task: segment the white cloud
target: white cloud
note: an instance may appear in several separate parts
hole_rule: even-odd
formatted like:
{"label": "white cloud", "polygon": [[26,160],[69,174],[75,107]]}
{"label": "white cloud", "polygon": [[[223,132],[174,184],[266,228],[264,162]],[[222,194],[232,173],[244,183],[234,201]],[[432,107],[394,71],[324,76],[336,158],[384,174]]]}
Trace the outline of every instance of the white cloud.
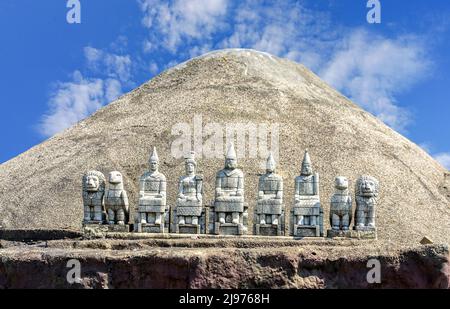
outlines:
{"label": "white cloud", "polygon": [[92,79],[84,78],[79,71],[74,71],[71,82],[60,82],[56,83],[56,89],[51,95],[49,102],[50,111],[42,118],[40,126],[40,132],[46,136],[51,136],[67,128],[96,111],[108,101],[117,96],[120,93],[118,81],[112,80]]}
{"label": "white cloud", "polygon": [[450,170],[450,153],[439,153],[434,156],[436,160],[442,164],[443,166],[449,170]]}
{"label": "white cloud", "polygon": [[[149,31],[147,38],[142,42],[142,50],[146,53],[156,53],[155,57],[144,64],[152,74],[192,57],[220,48],[252,48],[301,62],[313,70],[340,91],[395,129],[403,131],[411,120],[409,111],[398,104],[396,97],[406,91],[427,74],[430,64],[423,43],[413,36],[388,38],[361,30],[347,29],[332,23],[327,13],[307,9],[299,1],[285,1],[265,3],[255,0],[248,0],[237,2],[226,0],[177,0],[169,1],[147,0],[138,0],[143,16],[142,23]],[[103,90],[101,104],[120,95],[124,85],[130,86],[132,63],[131,57],[127,54],[119,55],[88,46],[84,50],[88,67],[95,78],[84,78],[88,83],[101,79]],[[63,93],[69,84],[77,82],[59,83]],[[121,38],[119,46],[127,46],[127,39]]]}
{"label": "white cloud", "polygon": [[251,48],[301,62],[313,69],[317,68],[321,59],[325,58],[334,45],[339,33],[338,27],[332,28],[328,14],[307,9],[298,2],[281,1],[273,2],[270,6],[261,5],[261,1],[247,0],[238,5],[230,15],[232,19],[232,32],[216,46],[223,48]]}
{"label": "white cloud", "polygon": [[192,0],[188,1],[182,0],[176,0],[169,3],[156,0],[139,0],[141,9],[144,13],[143,23],[145,27],[151,30],[151,33],[158,33],[158,36],[150,36],[149,40],[145,42],[144,49],[148,51],[160,46],[159,41],[162,40],[162,46],[171,52],[175,53],[178,47],[186,40],[204,40],[211,36],[214,32],[223,26],[223,18],[227,11],[228,0]]}
{"label": "white cloud", "polygon": [[419,144],[419,148],[420,147],[429,154],[443,166],[449,170],[450,170],[450,152],[445,152],[437,153],[432,149],[436,148],[431,144],[432,143],[427,142]]}
{"label": "white cloud", "polygon": [[[328,14],[307,9],[296,1],[285,1],[266,3],[255,0],[249,0],[237,2],[222,0],[161,1],[155,0],[138,0],[143,12],[142,24],[149,29],[148,37],[142,44],[143,51],[147,53],[156,51],[167,50],[171,51],[174,59],[168,61],[184,61],[188,57],[194,57],[218,48],[251,48],[267,52],[301,62],[313,69],[317,68],[325,56],[333,47],[340,32],[339,27],[332,26]],[[160,63],[159,67],[163,68],[168,63]]]}
{"label": "white cloud", "polygon": [[[346,29],[332,24],[327,14],[307,9],[297,2],[275,2],[268,5],[261,5],[261,1],[247,0],[236,6],[228,6],[230,11],[228,12],[229,26],[226,32],[219,33],[220,41],[215,41],[207,36],[194,44],[184,43],[182,48],[187,49],[190,58],[217,48],[251,48],[267,52],[301,62],[316,72],[333,86],[396,130],[404,131],[411,120],[411,113],[397,103],[396,96],[407,90],[427,74],[430,64],[425,51],[425,45],[413,36],[408,36],[391,39],[361,30]],[[155,41],[151,47],[157,48]]]}
{"label": "white cloud", "polygon": [[403,37],[392,40],[363,31],[357,30],[344,39],[326,66],[321,70],[320,75],[329,83],[371,112],[393,128],[401,131],[405,129],[410,120],[409,112],[405,109],[398,106],[396,101],[395,96],[406,90],[426,75],[430,66],[430,62],[426,56],[423,44],[413,37]]}
{"label": "white cloud", "polygon": [[118,79],[123,82],[129,81],[131,77],[131,73],[132,63],[130,55],[120,55],[109,53],[89,46],[84,48],[84,53],[90,70],[96,73],[106,74],[109,78],[113,78]]}
{"label": "white cloud", "polygon": [[104,102],[107,103],[111,102],[115,100],[120,96],[123,94],[121,82],[115,79],[105,79],[107,80],[104,80],[105,96],[104,94],[105,99]]}
{"label": "white cloud", "polygon": [[84,52],[86,60],[90,63],[93,64],[97,63],[100,60],[103,53],[101,50],[91,47],[88,46],[84,48]]}
{"label": "white cloud", "polygon": [[159,67],[157,63],[153,61],[151,61],[149,65],[149,70],[151,74],[157,74],[159,71]]}
{"label": "white cloud", "polygon": [[70,81],[63,82],[59,81],[55,83],[55,88],[51,95],[48,103],[49,107],[49,111],[42,117],[39,127],[39,131],[45,136],[51,136],[69,127],[88,116],[106,104],[118,98],[123,92],[123,86],[127,84],[131,84],[131,69],[132,63],[130,55],[118,55],[88,46],[84,48],[84,53],[87,63],[87,70],[94,74],[96,77],[84,77],[82,73],[78,70],[73,73]]}
{"label": "white cloud", "polygon": [[431,144],[427,142],[423,143],[422,143],[418,145],[418,146],[422,148],[425,152],[430,153],[432,152],[432,148],[433,148]]}
{"label": "white cloud", "polygon": [[389,38],[362,30],[345,28],[332,22],[328,13],[308,9],[298,1],[281,1],[266,3],[255,0],[248,0],[237,2],[222,0],[211,1],[207,0],[177,1],[138,0],[144,14],[143,23],[149,30],[149,38],[144,44],[144,51],[169,50],[175,55],[165,63],[159,63],[159,68],[167,67],[167,63],[174,63],[220,48],[251,48],[267,52],[303,63],[336,88],[396,130],[404,131],[412,118],[408,110],[400,106],[396,99],[398,95],[406,91],[427,74],[431,64],[425,50],[425,44],[413,36]]}

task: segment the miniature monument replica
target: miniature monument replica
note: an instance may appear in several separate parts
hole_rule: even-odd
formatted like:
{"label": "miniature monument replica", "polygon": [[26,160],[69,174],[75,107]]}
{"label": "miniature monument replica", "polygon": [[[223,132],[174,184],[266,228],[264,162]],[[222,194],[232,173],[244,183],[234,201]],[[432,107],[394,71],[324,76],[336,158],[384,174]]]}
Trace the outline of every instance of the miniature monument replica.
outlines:
{"label": "miniature monument replica", "polygon": [[105,206],[107,214],[107,220],[109,227],[110,231],[123,232],[129,232],[129,227],[128,223],[129,219],[129,206],[127,193],[124,189],[123,178],[122,173],[115,171],[109,174],[108,183],[108,187],[106,191],[105,198]]}
{"label": "miniature monument replica", "polygon": [[283,190],[283,178],[275,173],[276,163],[271,152],[267,160],[266,167],[266,173],[260,177],[258,187],[258,198],[255,213],[255,235],[276,236],[284,235],[284,225],[285,227],[284,219]]}
{"label": "miniature monument replica", "polygon": [[[448,287],[450,228],[450,173],[419,147],[384,124],[339,93],[304,66],[275,56],[250,50],[225,50],[209,53],[163,73],[112,103],[104,106],[101,111],[15,158],[0,164],[0,243],[0,288],[104,287],[125,288],[332,288],[425,288]],[[301,235],[314,229],[299,228],[299,216],[306,217],[305,211],[319,204],[319,194],[327,208],[334,193],[336,170],[348,178],[353,204],[350,233],[371,236],[377,234],[377,242],[337,240],[332,244],[317,238],[294,241],[278,236],[243,237],[236,239],[225,237],[157,234],[147,235],[120,235],[99,233],[97,241],[81,237],[80,222],[94,223],[107,233],[108,227],[104,206],[107,182],[98,172],[88,172],[81,183],[84,172],[97,169],[106,174],[103,167],[112,166],[134,179],[133,185],[125,186],[129,199],[130,217],[134,225],[156,221],[154,209],[141,207],[149,204],[176,207],[178,195],[178,178],[184,174],[179,156],[167,155],[165,168],[159,167],[171,184],[167,191],[167,204],[146,202],[144,195],[155,196],[150,184],[140,190],[138,177],[145,173],[140,163],[147,163],[150,154],[140,150],[143,145],[175,146],[189,135],[191,143],[202,137],[202,156],[221,131],[226,136],[226,127],[237,124],[254,124],[257,128],[252,138],[261,135],[260,125],[268,131],[265,157],[259,157],[259,142],[257,158],[249,157],[256,147],[245,147],[245,189],[244,212],[238,216],[245,222],[245,200],[257,207],[260,159],[266,160],[269,140],[278,136],[282,160],[276,160],[283,169],[284,187],[284,203],[289,234],[294,234],[294,214],[289,211],[296,206],[296,234]],[[214,211],[215,177],[221,163],[206,155],[210,167],[202,171],[204,179],[203,206]],[[308,181],[315,173],[299,177],[298,190],[294,191],[294,181],[300,172],[294,165],[300,165],[304,147],[310,145],[314,171],[320,172],[320,193],[318,178]],[[67,262],[74,258],[82,262],[82,284],[71,285],[66,281]],[[368,283],[366,263],[374,257],[382,261],[382,284]],[[375,182],[363,184],[369,189],[354,189],[359,176],[367,173],[377,178],[382,188]],[[214,234],[216,220],[207,220],[208,234]],[[221,226],[220,234],[235,232],[236,228]],[[255,130],[245,128],[245,144],[250,144],[250,133]],[[433,240],[434,245],[424,246],[419,243],[425,237]],[[226,211],[225,221],[231,224],[232,214]],[[20,243],[31,232],[32,242]],[[277,132],[268,128],[279,123]],[[327,214],[326,229],[331,229]],[[196,158],[200,166],[200,149]],[[39,245],[50,238],[47,246]],[[173,233],[175,217],[171,217]],[[144,180],[159,177],[148,175]],[[178,129],[185,132],[179,137]],[[34,236],[42,233],[42,239]]]}
{"label": "miniature monument replica", "polygon": [[291,212],[291,218],[292,234],[296,237],[318,237],[323,236],[323,212],[320,201],[319,192],[319,174],[317,173],[313,174],[310,157],[308,151],[306,151],[303,159],[300,176],[296,177],[295,182],[295,196],[293,209]]}
{"label": "miniature monument replica", "polygon": [[197,163],[195,159],[195,153],[191,152],[185,159],[185,163],[186,175],[179,178],[179,182],[178,195],[176,207],[173,211],[173,216],[175,223],[175,227],[174,232],[184,234],[196,234],[205,233],[205,210],[203,206],[203,180],[202,176],[196,175],[196,171]]}
{"label": "miniature monument replica", "polygon": [[[159,160],[155,147],[149,160],[150,170],[139,179],[140,196],[134,231],[150,233],[168,233],[171,226],[171,232],[179,234],[201,234],[210,233],[218,235],[243,235],[248,233],[248,207],[244,200],[244,174],[237,166],[237,157],[233,144],[229,145],[225,160],[225,168],[216,174],[215,200],[209,213],[203,205],[203,177],[196,174],[197,164],[194,151],[185,156],[185,168],[186,174],[179,179],[176,205],[172,210],[173,222],[170,226],[169,209],[166,203],[166,177],[158,171]],[[105,193],[105,176],[99,171],[90,171],[83,176],[84,227],[86,233],[90,233],[92,228],[113,232],[130,232],[129,220],[130,216],[127,193],[124,189],[122,173],[115,171],[110,173],[108,179],[108,187]],[[349,230],[352,219],[352,199],[349,193],[349,183],[346,177],[340,176],[335,178],[335,194],[331,197],[330,218],[331,229],[326,232],[329,238],[338,237],[361,238],[369,239],[376,238],[375,217],[375,210],[379,189],[379,181],[370,176],[361,176],[356,183],[356,216],[354,230]],[[323,237],[323,214],[319,194],[319,173],[313,173],[309,152],[306,151],[302,162],[301,175],[295,178],[295,193],[294,206],[291,212],[291,234],[295,237]],[[283,178],[276,174],[276,163],[271,152],[266,162],[266,173],[259,178],[257,203],[255,208],[254,225],[254,234],[265,236],[281,236],[285,234],[285,211],[283,201]]]}
{"label": "miniature monument replica", "polygon": [[214,204],[211,208],[215,209],[211,213],[211,222],[214,222],[214,234],[221,235],[242,235],[247,233],[248,217],[248,208],[244,201],[244,175],[242,171],[237,168],[237,156],[232,143],[228,149],[225,162],[225,168],[217,173],[216,177],[215,196]]}
{"label": "miniature monument replica", "polygon": [[159,164],[159,160],[156,149],[154,147],[149,162],[150,170],[142,175],[139,186],[139,202],[137,212],[135,228],[135,232],[163,233],[168,232],[168,220],[169,222],[168,209],[166,203],[166,177],[158,171]]}
{"label": "miniature monument replica", "polygon": [[101,172],[95,171],[88,171],[83,177],[82,183],[83,191],[84,217],[83,225],[101,225],[104,220],[104,205],[105,183],[105,176]]}
{"label": "miniature monument replica", "polygon": [[373,177],[369,176],[361,176],[357,181],[355,190],[356,200],[355,223],[354,230],[360,232],[364,232],[376,238],[375,214],[375,210],[377,202],[379,191],[379,181]]}
{"label": "miniature monument replica", "polygon": [[335,178],[335,194],[331,197],[330,210],[330,218],[331,230],[327,230],[327,237],[351,237],[350,225],[352,218],[352,199],[349,193],[349,183],[347,177],[340,176]]}

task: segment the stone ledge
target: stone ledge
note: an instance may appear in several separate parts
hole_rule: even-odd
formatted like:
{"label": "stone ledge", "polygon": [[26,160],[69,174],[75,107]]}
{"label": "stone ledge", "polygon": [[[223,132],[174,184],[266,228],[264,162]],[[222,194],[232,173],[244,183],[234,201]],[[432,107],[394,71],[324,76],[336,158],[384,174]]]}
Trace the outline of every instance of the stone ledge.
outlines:
{"label": "stone ledge", "polygon": [[10,241],[20,241],[24,242],[33,241],[43,241],[65,239],[71,239],[84,237],[82,231],[51,229],[0,229],[0,239]]}
{"label": "stone ledge", "polygon": [[344,231],[340,230],[339,231],[335,230],[327,230],[327,238],[343,238],[364,239],[377,239],[377,234],[375,230],[367,231],[348,230]]}
{"label": "stone ledge", "polygon": [[[89,241],[80,241],[72,248],[62,248],[61,244],[71,241],[57,241],[57,243],[50,242],[48,247],[41,247],[25,245],[0,249],[0,288],[206,288],[357,288],[450,288],[450,274],[448,266],[450,262],[448,247],[436,245],[393,249],[386,243],[380,247],[371,244],[354,246],[336,246],[330,247],[313,245],[288,247],[240,248],[202,248],[140,247],[146,243],[129,241],[134,248],[117,244],[116,249],[108,246],[101,248],[91,247],[81,248],[80,243],[93,244]],[[78,259],[81,264],[81,282],[73,285],[66,283],[67,263],[71,259]],[[375,258],[382,264],[381,284],[369,284],[366,279],[368,270],[367,261]],[[108,241],[103,240],[97,242],[106,245]]]}

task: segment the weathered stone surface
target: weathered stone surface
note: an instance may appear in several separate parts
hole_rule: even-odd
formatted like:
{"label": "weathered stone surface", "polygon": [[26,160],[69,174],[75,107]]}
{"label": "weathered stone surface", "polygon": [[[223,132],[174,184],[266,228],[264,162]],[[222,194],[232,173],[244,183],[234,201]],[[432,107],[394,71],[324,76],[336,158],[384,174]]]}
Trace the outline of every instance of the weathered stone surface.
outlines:
{"label": "weathered stone surface", "polygon": [[283,201],[283,178],[275,173],[276,167],[276,163],[272,153],[270,153],[266,163],[266,173],[259,178],[258,191],[258,198],[255,213],[254,221],[256,235],[277,236],[284,235],[285,226],[284,217],[285,211]]}
{"label": "weathered stone surface", "polygon": [[[203,126],[214,123],[224,126],[231,123],[279,124],[280,138],[279,167],[277,171],[285,180],[284,197],[291,199],[294,194],[294,179],[298,173],[299,150],[309,149],[314,158],[314,169],[321,174],[320,190],[323,203],[328,203],[333,193],[335,175],[346,175],[352,183],[361,175],[368,174],[377,178],[382,185],[377,210],[378,239],[389,240],[394,244],[418,244],[425,234],[438,243],[450,241],[450,199],[440,190],[446,170],[424,151],[334,90],[303,66],[294,62],[251,50],[223,50],[199,57],[165,72],[72,127],[0,166],[0,226],[7,228],[67,228],[80,229],[83,216],[83,203],[80,191],[80,181],[85,170],[98,170],[105,174],[113,170],[122,171],[131,209],[136,208],[139,198],[138,177],[146,171],[150,145],[156,146],[161,156],[161,170],[168,178],[167,205],[175,205],[177,197],[177,180],[184,171],[179,159],[171,156],[171,144],[177,137],[170,135],[174,124],[185,123],[193,127],[193,113],[202,117]],[[261,170],[262,157],[258,160],[247,158],[238,159],[246,174],[246,197],[252,218],[257,199],[258,174]],[[224,165],[221,158],[204,158],[197,152],[197,157],[204,179],[204,201],[213,201],[215,174]],[[325,218],[329,217],[329,207],[324,207]],[[287,205],[288,212],[293,205]]]}
{"label": "weathered stone surface", "polygon": [[374,230],[363,231],[351,230],[328,230],[327,233],[327,237],[330,238],[346,238],[363,239],[361,240],[368,239],[377,239],[377,232]]}
{"label": "weathered stone surface", "polygon": [[[0,250],[0,288],[220,288],[420,288],[450,288],[450,256],[447,246],[433,246],[405,247],[393,250],[389,244],[383,245],[377,242],[351,241],[290,241],[281,236],[271,241],[254,239],[180,239],[112,240],[68,241],[50,241],[40,246],[32,246],[5,244],[5,248]],[[66,276],[68,271],[67,262],[71,259],[78,259],[81,264],[81,283],[72,285],[67,283]],[[369,284],[366,279],[368,271],[367,262],[374,258],[379,259],[381,266],[381,284]]]}
{"label": "weathered stone surface", "polygon": [[108,187],[105,196],[105,205],[107,216],[107,222],[114,230],[114,225],[119,225],[115,229],[122,230],[126,230],[129,228],[125,228],[119,227],[128,224],[129,220],[129,203],[127,193],[124,189],[123,180],[123,175],[119,172],[115,171],[110,173],[108,179]]}
{"label": "weathered stone surface", "polygon": [[84,235],[81,231],[67,230],[59,230],[37,229],[30,230],[28,229],[0,229],[0,239],[10,241],[25,242],[54,240],[63,239],[69,239],[80,238]]}
{"label": "weathered stone surface", "polygon": [[159,159],[155,146],[149,160],[149,164],[150,168],[148,172],[144,173],[141,177],[139,183],[139,203],[137,209],[135,229],[136,232],[160,233],[164,233],[166,229],[167,216],[169,211],[166,202],[166,195],[167,188],[166,177],[158,171],[159,165]]}
{"label": "weathered stone surface", "polygon": [[428,245],[433,244],[433,241],[429,238],[425,236],[420,242],[420,244],[424,245]]}
{"label": "weathered stone surface", "polygon": [[450,172],[446,172],[443,180],[440,186],[440,190],[442,194],[446,196],[450,204]]}
{"label": "weathered stone surface", "polygon": [[102,224],[104,221],[105,213],[104,202],[105,186],[106,182],[105,177],[101,172],[97,171],[89,171],[83,176],[82,185],[83,198],[84,208],[84,224]]}
{"label": "weathered stone surface", "polygon": [[198,234],[205,231],[205,210],[203,206],[203,177],[196,174],[197,163],[195,159],[195,153],[191,152],[185,159],[185,165],[186,175],[179,178],[178,195],[176,207],[173,211],[175,230],[174,232],[179,233]]}
{"label": "weathered stone surface", "polygon": [[214,213],[214,234],[237,235],[247,234],[247,224],[244,223],[244,215],[247,211],[245,202],[244,201],[244,175],[242,171],[237,168],[237,157],[233,144],[230,144],[225,158],[225,168],[217,173],[215,190]]}
{"label": "weathered stone surface", "polygon": [[356,201],[355,220],[355,224],[354,229],[361,231],[376,231],[375,219],[377,202],[379,194],[379,184],[378,180],[373,177],[369,176],[361,176],[356,183],[355,189]]}
{"label": "weathered stone surface", "polygon": [[332,196],[330,204],[330,223],[332,230],[337,231],[345,231],[349,230],[352,219],[352,200],[348,190],[348,178],[340,176],[335,179],[335,187],[336,191],[334,195]]}
{"label": "weathered stone surface", "polygon": [[300,176],[295,177],[295,188],[294,203],[291,218],[292,225],[291,226],[293,235],[299,237],[318,237],[323,236],[323,211],[321,205],[319,190],[319,173],[313,173],[311,161],[308,151],[306,151],[302,162],[302,164]]}

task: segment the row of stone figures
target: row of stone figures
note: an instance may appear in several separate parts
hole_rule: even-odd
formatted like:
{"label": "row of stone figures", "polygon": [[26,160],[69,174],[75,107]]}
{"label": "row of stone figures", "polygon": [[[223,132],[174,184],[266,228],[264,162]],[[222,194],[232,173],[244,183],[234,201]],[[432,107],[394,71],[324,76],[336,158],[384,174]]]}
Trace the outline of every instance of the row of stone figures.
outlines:
{"label": "row of stone figures", "polygon": [[[244,235],[248,233],[248,206],[244,199],[244,174],[237,166],[237,158],[233,145],[230,145],[225,158],[225,168],[217,173],[215,187],[215,199],[211,206],[205,207],[203,201],[203,177],[196,174],[197,163],[193,152],[185,157],[186,176],[180,177],[176,207],[169,208],[166,201],[166,177],[158,171],[159,160],[155,147],[149,161],[149,171],[141,176],[139,186],[139,200],[134,226],[134,232],[163,233],[170,232],[188,234]],[[126,191],[124,190],[122,173],[116,171],[109,173],[107,189],[105,176],[97,171],[89,171],[83,179],[84,226],[107,224],[109,230],[129,232],[129,205]],[[320,200],[319,187],[319,174],[313,172],[310,157],[306,150],[303,160],[300,175],[295,178],[295,197],[290,216],[290,234],[297,237],[323,237],[323,211]],[[285,209],[283,199],[283,178],[276,173],[276,163],[271,153],[267,160],[266,173],[259,178],[257,203],[254,214],[254,231],[255,235],[280,236],[285,234]],[[356,203],[354,231],[361,233],[375,234],[375,210],[379,189],[379,183],[375,178],[368,176],[361,176],[356,183]],[[331,199],[330,212],[331,230],[327,231],[329,236],[351,236],[350,226],[352,219],[352,199],[349,193],[348,179],[344,177],[336,177],[335,192]],[[172,228],[168,217],[172,216]]]}

